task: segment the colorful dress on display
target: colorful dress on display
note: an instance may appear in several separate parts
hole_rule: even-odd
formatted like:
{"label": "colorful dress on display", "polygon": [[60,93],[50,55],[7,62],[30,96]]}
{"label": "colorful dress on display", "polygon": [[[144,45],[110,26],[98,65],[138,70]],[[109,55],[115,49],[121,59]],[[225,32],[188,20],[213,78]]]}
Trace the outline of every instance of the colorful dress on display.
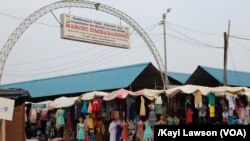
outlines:
{"label": "colorful dress on display", "polygon": [[153,138],[153,134],[150,123],[146,122],[145,125],[145,129],[144,133],[143,140],[152,139]]}
{"label": "colorful dress on display", "polygon": [[93,118],[89,118],[87,122],[88,122],[88,125],[89,129],[93,129],[94,127]]}
{"label": "colorful dress on display", "polygon": [[113,121],[114,122],[111,122],[109,126],[110,140],[108,141],[116,141],[116,129],[117,123]]}
{"label": "colorful dress on display", "polygon": [[80,140],[84,140],[85,138],[84,125],[85,124],[79,123],[77,135],[77,139]]}
{"label": "colorful dress on display", "polygon": [[72,124],[71,113],[69,112],[67,113],[66,126],[68,126],[68,127],[72,126]]}
{"label": "colorful dress on display", "polygon": [[75,120],[77,120],[81,117],[81,113],[82,103],[81,99],[77,99],[79,100],[76,100],[75,105]]}
{"label": "colorful dress on display", "polygon": [[162,104],[163,104],[162,99],[160,95],[156,96],[155,98],[156,112],[156,114],[162,114],[163,113]]}
{"label": "colorful dress on display", "polygon": [[63,126],[65,124],[64,115],[65,111],[62,109],[58,109],[56,114],[57,118],[57,126]]}
{"label": "colorful dress on display", "polygon": [[40,120],[46,121],[47,119],[48,121],[48,109],[43,109],[42,111],[41,109]]}
{"label": "colorful dress on display", "polygon": [[145,102],[144,98],[141,96],[141,100],[140,111],[140,116],[145,116],[146,115]]}
{"label": "colorful dress on display", "polygon": [[83,101],[81,112],[84,114],[88,112],[88,108],[87,103],[88,105],[87,101]]}
{"label": "colorful dress on display", "polygon": [[123,123],[122,126],[122,131],[121,138],[124,140],[128,140],[129,136],[129,132],[128,125],[127,123]]}
{"label": "colorful dress on display", "polygon": [[98,112],[100,109],[99,100],[98,99],[94,99],[93,101],[92,110],[94,112]]}
{"label": "colorful dress on display", "polygon": [[30,123],[36,123],[37,119],[37,110],[34,108],[33,107],[30,111],[29,120],[30,118]]}
{"label": "colorful dress on display", "polygon": [[148,119],[150,124],[151,124],[152,127],[156,122],[157,118],[156,120],[155,107],[154,105],[150,105],[149,107],[150,111],[149,115],[149,119]]}
{"label": "colorful dress on display", "polygon": [[92,108],[92,104],[93,103],[89,102],[88,111],[88,113],[92,113],[93,109]]}
{"label": "colorful dress on display", "polygon": [[186,120],[187,124],[191,124],[193,121],[193,112],[191,108],[190,107],[187,111],[186,116]]}
{"label": "colorful dress on display", "polygon": [[122,130],[120,122],[118,122],[116,128],[116,141],[120,141],[120,137],[121,137]]}
{"label": "colorful dress on display", "polygon": [[138,125],[137,130],[137,137],[140,139],[144,138],[143,137],[144,131],[143,126],[143,122],[141,121],[139,121],[137,127]]}

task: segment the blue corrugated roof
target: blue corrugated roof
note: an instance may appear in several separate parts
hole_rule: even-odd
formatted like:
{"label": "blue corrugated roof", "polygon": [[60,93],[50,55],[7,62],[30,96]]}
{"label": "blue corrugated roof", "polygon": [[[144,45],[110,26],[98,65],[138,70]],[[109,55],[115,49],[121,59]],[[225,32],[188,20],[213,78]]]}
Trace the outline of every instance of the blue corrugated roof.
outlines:
{"label": "blue corrugated roof", "polygon": [[190,76],[190,74],[184,73],[169,72],[168,73],[167,72],[168,76],[183,84],[185,84],[185,83],[188,79]]}
{"label": "blue corrugated roof", "polygon": [[128,87],[139,75],[150,63],[144,63],[140,64],[113,68],[81,73],[76,74],[57,77],[44,79],[29,81],[17,83],[1,85],[0,88],[21,88],[29,91],[30,95],[33,97],[37,97],[50,96],[66,94],[75,93],[85,92],[97,90],[103,90],[123,88]]}
{"label": "blue corrugated roof", "polygon": [[[228,70],[227,73],[227,84],[231,86],[242,86],[249,87],[250,85],[250,72],[244,72]],[[211,68],[209,67],[199,66],[203,69],[208,73],[222,84],[223,84],[223,69]]]}

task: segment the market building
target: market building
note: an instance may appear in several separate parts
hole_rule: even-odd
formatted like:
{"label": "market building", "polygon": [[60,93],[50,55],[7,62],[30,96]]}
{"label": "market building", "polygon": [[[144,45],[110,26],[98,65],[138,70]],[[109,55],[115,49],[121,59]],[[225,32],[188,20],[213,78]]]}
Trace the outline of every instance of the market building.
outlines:
{"label": "market building", "polygon": [[[223,69],[220,69],[202,66],[198,66],[197,68],[192,74],[187,81],[186,84],[190,84],[197,85],[214,87],[223,85]],[[227,73],[227,82],[228,86],[235,86],[246,87],[250,87],[250,72],[245,72],[228,70]]]}

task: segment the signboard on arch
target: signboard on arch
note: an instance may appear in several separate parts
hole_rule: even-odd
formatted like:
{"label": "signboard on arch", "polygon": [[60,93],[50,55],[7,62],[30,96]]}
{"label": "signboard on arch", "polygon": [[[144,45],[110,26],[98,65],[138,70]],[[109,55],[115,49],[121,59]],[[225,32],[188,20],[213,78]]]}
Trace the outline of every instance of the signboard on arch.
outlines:
{"label": "signboard on arch", "polygon": [[126,49],[130,48],[130,31],[129,27],[113,24],[99,21],[75,16],[67,14],[61,14],[61,19],[60,19],[62,24],[61,31],[61,38],[66,39],[79,41],[96,44],[109,46],[122,48],[126,48]]}

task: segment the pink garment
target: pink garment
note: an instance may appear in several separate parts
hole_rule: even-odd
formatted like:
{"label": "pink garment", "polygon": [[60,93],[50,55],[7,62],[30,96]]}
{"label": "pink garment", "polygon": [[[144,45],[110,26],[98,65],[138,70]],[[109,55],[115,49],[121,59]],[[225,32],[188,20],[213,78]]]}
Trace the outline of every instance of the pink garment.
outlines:
{"label": "pink garment", "polygon": [[66,126],[72,126],[72,124],[71,113],[69,112],[67,113]]}
{"label": "pink garment", "polygon": [[92,102],[89,102],[88,111],[88,113],[92,113]]}
{"label": "pink garment", "polygon": [[37,117],[37,112],[35,108],[34,108],[30,110],[30,114],[29,119],[30,117],[30,123],[36,123]]}
{"label": "pink garment", "polygon": [[41,109],[40,120],[48,120],[48,109],[43,109],[42,111]]}

